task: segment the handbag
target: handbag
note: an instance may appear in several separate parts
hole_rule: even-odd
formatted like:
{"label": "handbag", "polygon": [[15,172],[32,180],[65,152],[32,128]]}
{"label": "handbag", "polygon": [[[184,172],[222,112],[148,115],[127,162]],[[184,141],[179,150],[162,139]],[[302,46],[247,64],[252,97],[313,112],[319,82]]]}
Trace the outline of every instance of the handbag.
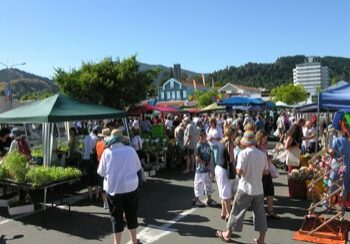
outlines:
{"label": "handbag", "polygon": [[228,179],[235,179],[236,177],[236,168],[234,163],[232,162],[231,162],[229,153],[230,143],[231,142],[227,142],[225,146],[225,151],[224,158],[226,162],[227,173],[228,175]]}
{"label": "handbag", "polygon": [[287,149],[286,150],[286,164],[287,166],[291,166],[298,167],[300,165],[300,161],[301,149],[298,147],[295,146]]}
{"label": "handbag", "polygon": [[280,137],[280,135],[281,133],[279,128],[277,128],[274,132],[274,134],[273,132],[274,137]]}
{"label": "handbag", "polygon": [[278,178],[279,176],[279,172],[278,170],[272,162],[270,165],[270,174],[272,178]]}
{"label": "handbag", "polygon": [[227,162],[227,169],[228,179],[235,179],[236,177],[236,169],[233,164],[232,162],[228,161]]}

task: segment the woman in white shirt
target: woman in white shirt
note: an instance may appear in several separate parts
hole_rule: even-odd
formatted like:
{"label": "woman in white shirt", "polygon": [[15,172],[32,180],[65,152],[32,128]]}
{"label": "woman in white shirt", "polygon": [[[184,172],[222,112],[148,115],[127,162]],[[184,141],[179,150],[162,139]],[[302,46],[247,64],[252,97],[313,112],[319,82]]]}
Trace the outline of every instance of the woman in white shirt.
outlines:
{"label": "woman in white shirt", "polygon": [[141,168],[141,164],[137,154],[133,148],[122,144],[123,134],[121,130],[116,129],[111,132],[111,137],[105,144],[106,148],[102,154],[99,166],[97,171],[104,179],[103,189],[106,191],[112,225],[114,236],[114,244],[121,243],[121,237],[124,229],[123,222],[123,214],[125,213],[127,227],[130,233],[132,244],[137,244],[138,242],[136,238],[136,230],[138,226],[137,215],[137,211],[139,200],[139,193],[138,189],[139,181],[137,173]]}

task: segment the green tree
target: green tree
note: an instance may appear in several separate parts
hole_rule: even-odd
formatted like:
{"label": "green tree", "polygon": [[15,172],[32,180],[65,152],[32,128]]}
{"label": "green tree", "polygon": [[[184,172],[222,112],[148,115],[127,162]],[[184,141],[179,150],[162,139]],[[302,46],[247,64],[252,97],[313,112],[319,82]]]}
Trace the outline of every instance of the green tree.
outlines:
{"label": "green tree", "polygon": [[139,71],[139,65],[136,59],[136,56],[132,56],[121,61],[118,59],[114,62],[111,57],[106,58],[99,63],[83,63],[79,69],[74,69],[69,72],[67,72],[60,68],[55,69],[54,79],[63,93],[85,102],[88,102],[100,104],[122,109],[126,107],[137,103],[141,100],[146,98],[147,93],[153,93],[152,82],[157,74],[156,70]]}
{"label": "green tree", "polygon": [[281,101],[287,104],[295,104],[306,100],[308,96],[308,94],[304,87],[300,85],[294,85],[291,83],[287,83],[289,84],[284,84],[280,86],[275,88],[271,90],[270,97],[271,95],[273,101],[278,102],[276,101]]}
{"label": "green tree", "polygon": [[197,106],[201,108],[209,105],[214,102],[219,95],[219,94],[216,89],[212,89],[208,91],[195,91],[193,95],[194,99],[196,100]]}

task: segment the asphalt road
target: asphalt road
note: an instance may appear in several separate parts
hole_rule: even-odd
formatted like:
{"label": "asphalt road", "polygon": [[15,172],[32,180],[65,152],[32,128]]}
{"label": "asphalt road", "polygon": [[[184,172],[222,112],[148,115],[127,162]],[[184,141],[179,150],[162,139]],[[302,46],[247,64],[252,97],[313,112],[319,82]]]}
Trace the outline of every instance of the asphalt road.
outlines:
{"label": "asphalt road", "polygon": [[[193,174],[183,175],[178,171],[171,172],[164,170],[155,177],[149,178],[141,190],[141,200],[139,212],[139,221],[140,225],[138,229],[139,237],[145,243],[166,244],[174,243],[191,244],[221,243],[223,242],[214,236],[217,229],[224,229],[226,222],[220,219],[220,209],[207,207],[203,208],[196,208],[192,207],[193,183]],[[31,244],[44,243],[61,244],[74,243],[112,243],[111,226],[108,211],[102,208],[102,203],[91,203],[87,200],[85,191],[79,193],[78,198],[71,199],[73,202],[70,216],[67,209],[49,208],[45,215],[39,211],[34,214],[12,218],[8,216],[6,208],[0,208],[0,244],[7,243],[13,244],[22,243]],[[275,181],[275,209],[282,219],[268,221],[268,230],[265,243],[304,243],[291,240],[293,233],[301,226],[308,204],[305,200],[288,198],[287,174],[283,173]],[[252,214],[249,210],[246,215],[243,232],[234,234],[232,243],[253,243],[253,238],[258,235],[253,229]],[[130,238],[126,229],[123,234],[123,243],[127,243]],[[219,201],[217,187],[214,182],[214,199]]]}

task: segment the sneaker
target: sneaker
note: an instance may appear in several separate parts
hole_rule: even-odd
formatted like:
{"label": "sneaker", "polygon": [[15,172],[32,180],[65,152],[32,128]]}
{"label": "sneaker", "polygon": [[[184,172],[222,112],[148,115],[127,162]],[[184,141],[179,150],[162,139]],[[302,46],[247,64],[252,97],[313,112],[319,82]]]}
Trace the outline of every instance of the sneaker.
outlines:
{"label": "sneaker", "polygon": [[211,199],[210,198],[207,202],[207,205],[210,207],[214,207],[218,206],[218,204],[215,200]]}
{"label": "sneaker", "polygon": [[199,200],[197,200],[194,202],[194,206],[199,207],[203,207],[206,205]]}

